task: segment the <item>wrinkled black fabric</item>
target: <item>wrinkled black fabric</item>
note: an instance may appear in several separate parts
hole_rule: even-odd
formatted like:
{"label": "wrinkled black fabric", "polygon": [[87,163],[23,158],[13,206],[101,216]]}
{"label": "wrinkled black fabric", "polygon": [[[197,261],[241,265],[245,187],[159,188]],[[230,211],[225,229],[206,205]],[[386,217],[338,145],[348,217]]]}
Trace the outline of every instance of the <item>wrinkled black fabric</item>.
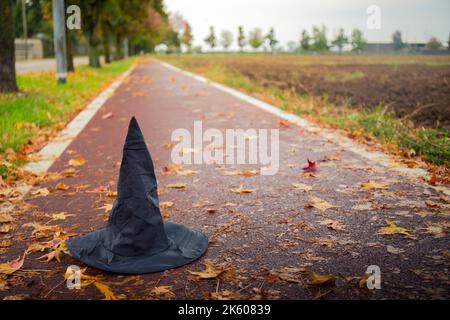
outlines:
{"label": "wrinkled black fabric", "polygon": [[68,240],[67,245],[72,255],[86,264],[93,267],[112,272],[134,274],[154,272],[177,267],[188,263],[198,258],[206,251],[208,244],[208,238],[203,234],[178,224],[163,221],[160,212],[157,191],[157,183],[152,160],[137,121],[133,116],[130,122],[124,148],[118,183],[118,193],[115,201],[106,227],[91,233]]}

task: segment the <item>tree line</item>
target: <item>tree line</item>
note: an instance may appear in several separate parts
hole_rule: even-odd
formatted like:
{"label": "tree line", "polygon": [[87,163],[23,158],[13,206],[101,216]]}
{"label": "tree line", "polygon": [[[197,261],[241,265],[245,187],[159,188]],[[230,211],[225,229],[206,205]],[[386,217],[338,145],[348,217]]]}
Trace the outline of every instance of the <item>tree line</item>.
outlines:
{"label": "tree line", "polygon": [[[365,50],[367,46],[367,41],[363,33],[360,29],[353,29],[349,35],[346,35],[344,29],[340,28],[337,33],[332,39],[328,39],[326,26],[313,26],[311,32],[305,29],[301,31],[298,42],[292,41],[288,42],[288,51],[293,52],[317,52],[321,53],[329,51],[334,47],[340,54],[348,46],[352,52],[361,52]],[[242,26],[238,26],[237,33],[236,44],[241,52],[248,46],[255,51],[259,50],[264,45],[272,52],[276,52],[279,42],[276,38],[274,28],[270,28],[268,32],[264,34],[261,28],[254,28],[246,35]],[[224,29],[220,34],[220,38],[217,37],[213,26],[210,26],[208,34],[204,40],[205,44],[212,50],[220,46],[227,52],[233,43],[234,39],[232,32]],[[392,37],[392,43],[395,51],[400,51],[408,47],[408,44],[403,41],[401,31],[395,31]],[[431,37],[425,46],[429,49],[436,50],[443,48],[443,44],[435,37]],[[450,48],[450,37],[449,35],[448,45]]]}
{"label": "tree line", "polygon": [[[170,23],[168,14],[165,9],[163,0],[65,0],[65,6],[75,5],[80,8],[81,18],[81,28],[77,30],[66,30],[66,49],[68,71],[74,71],[73,59],[75,46],[83,42],[87,47],[90,67],[101,68],[100,55],[104,56],[105,63],[124,58],[124,49],[131,55],[144,51],[145,52],[152,51],[157,44],[166,42],[170,44],[173,38],[174,31]],[[0,21],[0,71],[0,92],[17,91],[17,87],[15,79],[15,53],[14,38],[23,38],[22,17],[23,12],[22,0],[0,0],[0,10],[2,17]],[[47,49],[53,54],[53,34],[52,1],[44,0],[27,0],[25,4],[26,8],[27,36],[40,38],[48,44]],[[70,14],[65,14],[67,19]]]}

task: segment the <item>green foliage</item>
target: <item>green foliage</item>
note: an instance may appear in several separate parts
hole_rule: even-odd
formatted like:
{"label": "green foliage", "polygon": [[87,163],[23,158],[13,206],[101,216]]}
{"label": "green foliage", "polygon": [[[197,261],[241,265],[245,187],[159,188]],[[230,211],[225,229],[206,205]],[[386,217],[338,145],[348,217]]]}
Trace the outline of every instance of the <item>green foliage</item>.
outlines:
{"label": "green foliage", "polygon": [[238,46],[240,49],[240,51],[242,51],[246,44],[246,40],[243,28],[244,27],[240,26],[238,28],[238,39],[237,37]]}
{"label": "green foliage", "polygon": [[434,50],[438,50],[442,48],[442,44],[439,39],[435,38],[437,37],[432,37],[427,43],[426,45],[427,49]]}
{"label": "green foliage", "polygon": [[215,48],[217,43],[216,42],[216,38],[214,28],[213,26],[210,26],[209,30],[209,34],[208,35],[204,40],[205,43],[212,49],[214,49]]}
{"label": "green foliage", "polygon": [[249,34],[249,43],[251,47],[255,50],[256,50],[263,44],[264,38],[263,40],[262,30],[259,28],[254,28]]}
{"label": "green foliage", "polygon": [[351,39],[352,51],[356,52],[360,52],[364,50],[366,46],[367,43],[363,35],[362,31],[358,29],[354,29],[352,32]]}
{"label": "green foliage", "polygon": [[345,35],[344,30],[342,27],[339,31],[338,35],[336,37],[333,41],[332,44],[338,48],[339,52],[342,52],[344,45],[348,43],[348,39]]}
{"label": "green foliage", "polygon": [[301,34],[300,45],[301,49],[304,51],[309,51],[311,47],[310,44],[311,39],[307,30],[304,29]]}
{"label": "green foliage", "polygon": [[328,42],[326,34],[326,28],[327,27],[323,26],[321,28],[314,26],[313,28],[311,49],[314,51],[319,52],[328,51],[329,49]]}
{"label": "green foliage", "polygon": [[402,49],[406,46],[402,39],[402,35],[401,31],[398,31],[398,30],[393,34],[392,38],[393,40],[394,50],[398,51]]}
{"label": "green foliage", "polygon": [[275,51],[275,47],[278,43],[279,41],[276,39],[275,34],[274,28],[271,28],[265,38],[268,42],[270,48],[273,53]]}

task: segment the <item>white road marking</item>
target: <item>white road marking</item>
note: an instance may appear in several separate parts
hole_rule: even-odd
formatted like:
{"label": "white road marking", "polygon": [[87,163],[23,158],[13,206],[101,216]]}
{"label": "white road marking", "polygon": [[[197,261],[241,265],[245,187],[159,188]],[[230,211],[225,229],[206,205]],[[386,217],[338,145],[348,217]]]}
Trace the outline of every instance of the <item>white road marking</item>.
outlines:
{"label": "white road marking", "polygon": [[[374,164],[391,169],[411,178],[416,178],[428,180],[430,176],[426,170],[419,168],[410,168],[403,164],[396,162],[387,154],[377,151],[369,151],[365,149],[360,145],[354,141],[340,134],[333,130],[321,128],[310,122],[296,115],[284,111],[279,108],[241,92],[198,75],[178,68],[165,62],[157,61],[162,65],[171,70],[178,72],[195,79],[201,82],[206,83],[218,89],[242,100],[263,110],[297,125],[308,131],[315,132],[354,153],[359,155]],[[443,187],[430,186],[428,186],[438,191],[442,191],[446,194],[450,195],[450,189]]]}

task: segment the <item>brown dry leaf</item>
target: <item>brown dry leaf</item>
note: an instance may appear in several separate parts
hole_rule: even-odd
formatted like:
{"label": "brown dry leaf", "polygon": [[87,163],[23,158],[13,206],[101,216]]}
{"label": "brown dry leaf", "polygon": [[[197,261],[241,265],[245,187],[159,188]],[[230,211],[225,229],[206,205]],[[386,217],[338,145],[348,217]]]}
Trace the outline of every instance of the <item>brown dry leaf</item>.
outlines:
{"label": "brown dry leaf", "polygon": [[331,155],[327,155],[324,160],[327,161],[339,161],[340,159],[341,152],[337,152],[337,153]]}
{"label": "brown dry leaf", "polygon": [[150,292],[150,296],[153,297],[158,297],[162,296],[165,298],[170,298],[168,299],[175,297],[175,294],[171,291],[172,287],[170,286],[157,286],[159,287],[154,287]]}
{"label": "brown dry leaf", "polygon": [[204,291],[203,294],[203,298],[206,300],[243,300],[245,297],[239,292],[233,292],[226,290],[224,291],[214,292]]}
{"label": "brown dry leaf", "polygon": [[176,174],[180,176],[184,176],[197,174],[199,171],[192,170],[186,169],[188,170],[182,170],[176,171]]}
{"label": "brown dry leaf", "polygon": [[41,196],[43,196],[44,197],[49,195],[50,193],[50,191],[46,188],[40,188],[31,192],[32,195]]}
{"label": "brown dry leaf", "polygon": [[69,187],[65,184],[62,182],[58,183],[55,187],[55,189],[60,190],[64,190],[64,191],[69,189]]}
{"label": "brown dry leaf", "polygon": [[113,197],[111,198],[117,197],[117,192],[115,191],[110,191],[112,190],[108,191],[106,196],[109,197]]}
{"label": "brown dry leaf", "polygon": [[365,182],[361,183],[361,187],[366,190],[369,191],[380,189],[387,189],[389,184],[384,182],[378,182],[370,180],[370,181]]}
{"label": "brown dry leaf", "polygon": [[167,143],[162,146],[166,149],[171,149],[173,146],[173,144],[171,143]]}
{"label": "brown dry leaf", "polygon": [[387,245],[386,248],[387,252],[393,254],[399,254],[404,252],[405,250],[398,248],[395,247],[390,245]]}
{"label": "brown dry leaf", "polygon": [[345,229],[345,224],[344,226],[341,222],[334,220],[330,219],[326,219],[318,222],[322,225],[326,225],[329,229],[340,231],[344,231]]}
{"label": "brown dry leaf", "polygon": [[102,206],[95,209],[100,209],[104,210],[105,214],[106,213],[112,210],[113,205],[111,204],[106,203]]}
{"label": "brown dry leaf", "polygon": [[52,220],[64,220],[69,217],[74,216],[73,214],[68,214],[65,212],[59,212],[61,213],[53,214],[52,215]]}
{"label": "brown dry leaf", "polygon": [[444,222],[442,223],[436,223],[428,225],[424,228],[426,232],[427,233],[433,235],[434,235],[435,238],[441,238],[446,236],[447,231],[450,226],[450,223],[448,222]]}
{"label": "brown dry leaf", "polygon": [[19,257],[18,259],[12,260],[8,262],[4,263],[0,263],[0,274],[4,274],[8,275],[13,273],[20,269],[23,265],[25,257],[25,253],[22,258]]}
{"label": "brown dry leaf", "polygon": [[307,285],[312,286],[319,285],[317,286],[324,285],[334,285],[336,281],[336,277],[333,275],[320,275],[313,272],[311,272],[310,275],[310,279],[307,283]]}
{"label": "brown dry leaf", "polygon": [[5,214],[0,214],[0,223],[9,223],[14,221],[14,218],[9,214],[3,213]]}
{"label": "brown dry leaf", "polygon": [[169,188],[178,189],[182,189],[186,188],[187,185],[184,183],[179,182],[179,183],[168,184],[167,187]]}
{"label": "brown dry leaf", "polygon": [[103,120],[108,119],[113,117],[115,115],[111,112],[109,112],[105,114],[101,117]]}
{"label": "brown dry leaf", "polygon": [[256,189],[252,189],[244,188],[243,185],[240,185],[240,187],[235,189],[231,189],[229,190],[233,192],[234,193],[241,194],[245,194],[252,193],[256,191]]}
{"label": "brown dry leaf", "polygon": [[170,208],[174,205],[174,202],[170,201],[166,201],[164,202],[160,202],[160,204],[159,204],[161,209],[165,209]]}
{"label": "brown dry leaf", "polygon": [[223,273],[229,270],[230,270],[230,268],[222,267],[215,267],[210,261],[206,260],[203,263],[204,267],[205,265],[205,270],[201,271],[192,271],[188,270],[188,272],[194,276],[194,280],[210,279],[214,279],[221,275]]}
{"label": "brown dry leaf", "polygon": [[299,183],[292,183],[293,187],[298,190],[302,190],[304,192],[308,192],[312,190],[313,188],[310,186],[305,184]]}
{"label": "brown dry leaf", "polygon": [[65,242],[60,242],[55,248],[54,250],[49,253],[42,256],[37,259],[46,259],[46,262],[53,261],[51,260],[56,259],[59,263],[60,261],[60,256],[62,253],[66,254],[70,254]]}
{"label": "brown dry leaf", "polygon": [[59,228],[59,226],[53,225],[43,225],[36,222],[31,222],[33,223],[29,223],[22,225],[25,227],[29,227],[33,228],[33,230],[31,235],[33,236],[42,237],[47,236],[50,234],[49,233],[57,231]]}
{"label": "brown dry leaf", "polygon": [[337,206],[332,205],[326,201],[322,199],[315,197],[311,197],[308,199],[309,203],[305,206],[308,207],[313,207],[318,209],[322,211],[324,211],[331,208],[335,208]]}
{"label": "brown dry leaf", "polygon": [[73,166],[81,166],[85,164],[86,162],[85,158],[84,158],[81,156],[77,157],[75,157],[69,160],[68,165]]}
{"label": "brown dry leaf", "polygon": [[74,168],[68,168],[63,171],[62,170],[62,174],[66,177],[72,177],[76,175],[78,172],[79,174],[79,170],[77,170]]}
{"label": "brown dry leaf", "polygon": [[0,240],[0,248],[7,248],[11,246],[12,245],[12,241],[10,240]]}
{"label": "brown dry leaf", "polygon": [[15,228],[14,227],[14,226],[10,224],[3,224],[5,225],[0,225],[0,233],[7,233]]}

